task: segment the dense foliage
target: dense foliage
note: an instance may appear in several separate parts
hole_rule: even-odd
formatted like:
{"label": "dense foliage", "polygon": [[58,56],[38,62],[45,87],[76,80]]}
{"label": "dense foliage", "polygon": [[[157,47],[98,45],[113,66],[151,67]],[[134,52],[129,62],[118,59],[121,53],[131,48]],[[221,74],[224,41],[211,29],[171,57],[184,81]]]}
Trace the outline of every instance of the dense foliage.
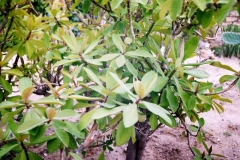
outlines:
{"label": "dense foliage", "polygon": [[[199,113],[215,110],[220,113],[224,111],[220,101],[231,102],[231,101],[218,95],[228,90],[236,84],[240,88],[240,73],[232,68],[216,61],[208,60],[197,63],[187,63],[186,60],[194,56],[200,39],[206,37],[210,28],[216,24],[220,24],[235,6],[239,6],[239,2],[232,0],[154,0],[150,1],[144,0],[83,0],[67,1],[15,0],[0,0],[0,92],[0,113],[1,123],[0,136],[1,140],[0,159],[42,159],[39,155],[31,152],[31,147],[47,144],[48,153],[53,153],[57,150],[61,150],[68,158],[81,159],[84,150],[90,146],[103,145],[103,150],[98,159],[103,159],[105,150],[112,150],[112,145],[119,146],[128,143],[127,159],[141,159],[142,153],[148,137],[161,125],[166,125],[170,127],[184,126],[188,140],[189,147],[193,154],[195,159],[210,159],[218,154],[205,143],[205,134],[202,130],[204,123],[204,118],[200,117]],[[197,68],[202,65],[210,65],[232,71],[234,75],[226,75],[220,78],[220,83],[231,81],[229,88],[213,87],[213,83],[200,80],[208,77],[210,73]],[[192,147],[189,140],[192,137],[196,137],[198,142],[202,144],[206,150],[202,151]],[[34,101],[28,99],[34,94],[45,96]],[[185,124],[185,119],[191,119],[192,125]],[[194,31],[200,31],[201,37]]]}

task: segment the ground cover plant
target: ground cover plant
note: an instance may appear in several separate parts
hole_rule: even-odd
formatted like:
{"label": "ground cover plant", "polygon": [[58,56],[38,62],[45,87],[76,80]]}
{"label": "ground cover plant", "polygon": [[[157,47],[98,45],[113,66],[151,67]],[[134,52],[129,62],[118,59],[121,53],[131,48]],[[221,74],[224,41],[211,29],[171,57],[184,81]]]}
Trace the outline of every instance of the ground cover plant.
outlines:
{"label": "ground cover plant", "polygon": [[[225,111],[220,102],[232,102],[219,94],[227,91],[236,85],[240,90],[240,73],[231,67],[212,60],[206,60],[196,63],[188,63],[184,61],[196,55],[195,51],[201,38],[204,39],[207,35],[209,29],[216,24],[221,24],[231,10],[239,8],[239,2],[234,0],[217,1],[203,0],[155,0],[151,1],[141,0],[110,0],[97,1],[93,0],[58,1],[24,0],[1,0],[0,5],[0,42],[0,109],[1,127],[0,132],[1,144],[0,155],[1,159],[43,159],[38,155],[30,151],[32,146],[38,147],[46,143],[49,154],[59,150],[69,159],[82,159],[85,149],[91,146],[102,146],[103,150],[98,159],[104,159],[104,151],[111,150],[113,146],[119,146],[128,143],[126,159],[130,160],[141,159],[149,136],[158,128],[163,125],[174,128],[181,124],[185,129],[184,135],[188,138],[189,148],[196,159],[211,159],[216,156],[221,156],[205,143],[204,119],[198,114],[214,110],[220,113]],[[220,86],[214,87],[212,82],[205,82],[201,80],[212,74],[198,68],[202,65],[210,65],[232,71],[233,75],[224,75],[219,80],[221,85],[230,80],[230,84],[226,89]],[[195,138],[204,146],[205,150],[200,150],[192,146],[189,142],[189,138]],[[45,97],[35,101],[28,99],[33,94],[42,95]],[[45,134],[49,128],[53,130],[51,134]],[[191,125],[186,125],[186,119],[190,119]]]}

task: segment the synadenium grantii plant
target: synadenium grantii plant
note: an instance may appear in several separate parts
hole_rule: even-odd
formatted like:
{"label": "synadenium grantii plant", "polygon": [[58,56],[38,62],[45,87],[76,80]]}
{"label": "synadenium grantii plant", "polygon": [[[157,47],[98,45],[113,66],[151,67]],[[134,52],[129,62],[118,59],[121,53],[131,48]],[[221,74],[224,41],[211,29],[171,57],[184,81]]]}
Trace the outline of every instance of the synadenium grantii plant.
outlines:
{"label": "synadenium grantii plant", "polygon": [[[207,61],[196,63],[186,63],[185,61],[195,55],[199,40],[195,30],[200,30],[203,36],[207,34],[208,29],[216,23],[220,24],[231,10],[236,1],[232,0],[225,4],[209,2],[210,8],[206,8],[206,1],[161,0],[155,1],[124,1],[120,0],[104,1],[87,0],[81,1],[59,1],[47,2],[39,0],[30,1],[18,0],[2,0],[0,4],[1,21],[0,28],[1,35],[0,78],[0,98],[1,128],[0,132],[1,144],[0,159],[42,159],[38,154],[31,152],[31,147],[47,144],[48,153],[53,153],[57,150],[64,151],[67,158],[81,159],[85,149],[98,143],[103,146],[103,150],[98,159],[103,159],[105,150],[112,150],[112,145],[120,146],[128,142],[128,146],[126,159],[141,159],[148,137],[162,124],[172,127],[176,127],[181,123],[185,128],[187,137],[197,137],[198,142],[203,144],[207,151],[201,151],[189,145],[195,159],[209,159],[215,155],[211,148],[206,145],[202,128],[204,124],[204,118],[200,117],[199,113],[216,109],[219,113],[225,111],[218,101],[232,102],[218,95],[228,90],[236,84],[240,88],[240,73],[232,68],[215,61]],[[233,81],[229,87],[224,90],[220,87],[214,88],[212,82],[203,82],[198,80],[210,76],[207,72],[198,68],[202,65],[210,65],[231,71],[235,74],[221,77],[219,82]],[[30,96],[34,94],[45,96],[36,100],[32,101]],[[188,118],[199,125],[188,125],[184,122]],[[16,96],[11,93],[19,91]],[[53,132],[48,132],[49,128]]]}

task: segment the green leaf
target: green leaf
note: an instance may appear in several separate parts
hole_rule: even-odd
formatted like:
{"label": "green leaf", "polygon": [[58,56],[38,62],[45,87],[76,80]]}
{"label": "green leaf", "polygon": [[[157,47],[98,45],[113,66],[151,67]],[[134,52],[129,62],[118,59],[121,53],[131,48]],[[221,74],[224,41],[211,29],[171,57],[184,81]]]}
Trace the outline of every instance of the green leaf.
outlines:
{"label": "green leaf", "polygon": [[8,122],[10,122],[8,121],[14,117],[14,116],[18,114],[24,110],[24,108],[21,108],[17,109],[17,110],[5,113],[2,117],[1,120],[2,125],[4,125]]}
{"label": "green leaf", "polygon": [[[62,35],[62,37],[64,41],[70,49],[76,53],[78,53],[78,49],[77,46],[79,45],[75,45],[76,42],[77,44],[76,39],[72,38],[72,37],[69,35]],[[75,41],[73,43],[72,39]]]}
{"label": "green leaf", "polygon": [[175,81],[178,92],[182,100],[184,106],[187,106],[187,102],[189,98],[188,94],[182,90],[181,86],[178,80],[174,75],[173,78],[174,76],[174,81]]}
{"label": "green leaf", "polygon": [[44,97],[38,100],[32,102],[29,104],[51,104],[64,105],[64,102],[60,101],[62,100],[57,99],[52,96],[48,96],[50,97]]}
{"label": "green leaf", "polygon": [[52,154],[53,153],[59,148],[59,144],[62,142],[58,139],[60,138],[56,138],[49,140],[47,143],[47,148],[48,152]]}
{"label": "green leaf", "polygon": [[87,14],[89,11],[91,4],[91,0],[84,0],[82,8],[84,14],[85,12]]}
{"label": "green leaf", "polygon": [[12,87],[10,83],[6,80],[1,77],[0,78],[0,83],[3,88],[4,89],[9,93],[11,94],[12,92]]}
{"label": "green leaf", "polygon": [[94,119],[98,119],[109,116],[110,115],[115,115],[122,111],[127,107],[129,106],[119,106],[121,107],[116,107],[111,109],[105,108],[97,108],[95,112],[93,113],[92,118]]}
{"label": "green leaf", "polygon": [[117,54],[107,54],[103,55],[100,59],[97,60],[101,61],[108,61],[112,60],[117,57],[121,55],[122,54],[115,53]]}
{"label": "green leaf", "polygon": [[6,154],[8,153],[13,149],[18,146],[20,145],[18,144],[14,144],[8,143],[10,144],[6,144],[3,146],[1,146],[0,155],[0,157],[2,157]]}
{"label": "green leaf", "polygon": [[150,123],[151,130],[156,130],[158,125],[158,119],[156,114],[152,113],[149,119],[149,123]]}
{"label": "green leaf", "polygon": [[[122,41],[120,37],[121,36],[117,34],[113,34],[112,37],[113,42],[117,48],[122,52],[120,53],[124,53],[125,47],[125,46]],[[118,0],[114,0],[111,2],[116,1],[120,1]],[[123,0],[119,0],[121,1]]]}
{"label": "green leaf", "polygon": [[202,95],[203,94],[197,94],[197,97],[204,102],[210,105],[212,105],[212,99],[210,97]]}
{"label": "green leaf", "polygon": [[123,67],[121,66],[125,65],[126,61],[126,59],[124,55],[120,55],[117,59],[116,57],[116,64],[118,68]]}
{"label": "green leaf", "polygon": [[155,84],[155,86],[153,90],[155,92],[159,92],[165,87],[168,82],[168,77],[161,77],[159,75]]}
{"label": "green leaf", "polygon": [[137,77],[138,76],[138,72],[134,67],[129,61],[130,60],[126,59],[126,63],[125,63],[128,70],[130,70],[128,71],[132,73],[134,77]]}
{"label": "green leaf", "polygon": [[124,121],[120,121],[120,123],[118,125],[116,136],[116,145],[119,146],[120,146],[128,142],[129,139],[131,138],[132,134],[134,128],[133,127],[125,128],[123,122]]}
{"label": "green leaf", "polygon": [[229,0],[229,2],[222,7],[216,12],[215,16],[218,24],[222,23],[225,19],[229,13],[231,11],[233,6],[235,2],[235,0]]}
{"label": "green leaf", "polygon": [[204,11],[206,7],[206,0],[193,0],[193,2],[197,5],[200,10]]}
{"label": "green leaf", "polygon": [[61,65],[68,65],[73,63],[76,62],[80,61],[80,59],[64,60],[66,59],[58,61],[53,65],[53,67],[57,67]]}
{"label": "green leaf", "polygon": [[207,10],[204,12],[203,13],[202,18],[201,16],[200,22],[203,28],[205,29],[211,24],[213,16],[214,11],[212,7],[211,9]]}
{"label": "green leaf", "polygon": [[91,42],[91,43],[84,52],[83,55],[88,54],[90,52],[98,45],[99,41],[98,39]]}
{"label": "green leaf", "polygon": [[193,110],[196,105],[197,101],[196,97],[193,95],[188,99],[187,104],[187,109],[189,110]]}
{"label": "green leaf", "polygon": [[68,153],[75,159],[73,160],[82,160],[82,158],[77,154],[72,152]]}
{"label": "green leaf", "polygon": [[87,100],[92,101],[90,100],[95,101],[99,101],[104,100],[102,98],[94,97],[87,97],[79,95],[71,95],[67,97],[69,98],[79,100]]}
{"label": "green leaf", "polygon": [[239,91],[240,91],[240,78],[239,78],[236,85]]}
{"label": "green leaf", "polygon": [[30,40],[29,40],[25,42],[25,49],[28,56],[30,59],[32,57],[35,50],[35,48],[33,44],[32,44]]}
{"label": "green leaf", "polygon": [[2,73],[2,74],[6,74],[19,76],[23,76],[23,74],[20,70],[16,69],[11,69],[7,70],[3,70]]}
{"label": "green leaf", "polygon": [[197,36],[193,36],[185,43],[184,50],[184,56],[182,61],[184,62],[184,61],[190,57],[191,57],[191,56],[195,51],[196,50],[199,43],[199,38]]}
{"label": "green leaf", "polygon": [[118,77],[115,73],[110,72],[111,75],[115,80],[127,93],[133,97],[136,97],[128,88]]}
{"label": "green leaf", "polygon": [[184,72],[189,75],[193,76],[193,77],[201,79],[204,78],[208,78],[209,76],[209,75],[206,71],[197,69],[193,68],[195,69],[185,70]]}
{"label": "green leaf", "polygon": [[50,42],[50,37],[49,36],[45,31],[44,35],[43,40],[46,48],[49,48]]}
{"label": "green leaf", "polygon": [[235,45],[240,44],[240,33],[232,32],[225,32],[222,34],[222,38],[223,42],[231,45]]}
{"label": "green leaf", "polygon": [[204,119],[202,118],[201,117],[198,121],[199,125],[199,127],[203,127],[205,123]]}
{"label": "green leaf", "polygon": [[130,51],[125,53],[125,55],[127,55],[133,57],[145,57],[145,58],[149,57],[153,57],[152,54],[144,49],[140,49],[142,48],[138,49],[134,51]]}
{"label": "green leaf", "polygon": [[111,7],[113,11],[119,7],[119,5],[124,1],[122,0],[112,0],[110,3]]}
{"label": "green leaf", "polygon": [[167,123],[172,124],[172,120],[168,117],[169,112],[160,106],[156,104],[147,102],[145,101],[141,101],[142,104],[151,112],[159,116],[164,119]]}
{"label": "green leaf", "polygon": [[222,76],[219,80],[220,84],[222,84],[228,81],[231,81],[236,79],[239,77],[232,75],[226,75]]}
{"label": "green leaf", "polygon": [[105,158],[104,151],[102,151],[98,157],[98,160],[105,160]]}
{"label": "green leaf", "polygon": [[153,71],[150,71],[148,72],[143,76],[142,81],[145,91],[143,98],[146,96],[155,88],[156,82],[158,78],[158,77],[157,73]]}
{"label": "green leaf", "polygon": [[87,127],[93,120],[92,116],[95,112],[96,110],[96,108],[86,113],[82,116],[80,118],[78,125],[78,127],[80,131]]}
{"label": "green leaf", "polygon": [[32,152],[28,152],[29,159],[32,160],[42,160],[42,158],[38,155]]}
{"label": "green leaf", "polygon": [[165,17],[166,19],[166,15],[169,10],[172,0],[167,0],[162,4],[161,9],[159,13],[160,20],[164,20]]}
{"label": "green leaf", "polygon": [[9,108],[17,107],[22,106],[25,104],[11,102],[9,101],[3,101],[5,102],[1,102],[0,105],[0,109]]}
{"label": "green leaf", "polygon": [[169,13],[172,20],[175,21],[177,16],[181,13],[182,9],[183,0],[171,0],[170,9],[170,13]]}
{"label": "green leaf", "polygon": [[177,110],[179,105],[179,103],[177,97],[176,97],[169,86],[168,85],[166,92],[167,90],[167,98],[171,109],[174,114]]}
{"label": "green leaf", "polygon": [[221,64],[221,62],[217,61],[210,63],[210,65],[220,68],[228,70],[233,72],[238,73],[238,71],[234,70],[234,69],[227,65]]}
{"label": "green leaf", "polygon": [[104,88],[99,78],[89,69],[85,67],[84,68],[84,69],[86,72],[89,78],[103,88]]}
{"label": "green leaf", "polygon": [[65,109],[57,113],[55,117],[52,119],[56,120],[60,120],[67,119],[74,117],[79,117],[80,115],[76,112],[73,110],[69,109]]}
{"label": "green leaf", "polygon": [[123,111],[123,122],[125,127],[127,128],[133,126],[138,120],[138,113],[137,104],[132,104],[127,106],[126,106],[124,110]]}
{"label": "green leaf", "polygon": [[80,132],[78,129],[77,124],[73,122],[66,121],[66,123],[65,121],[68,132],[77,137],[77,138],[84,139],[85,137],[85,133],[84,132]]}
{"label": "green leaf", "polygon": [[69,146],[69,137],[67,133],[68,132],[63,131],[62,129],[57,126],[57,124],[55,124],[54,120],[53,122],[54,130],[56,134],[62,143],[67,147]]}
{"label": "green leaf", "polygon": [[141,5],[146,5],[148,1],[149,0],[133,0],[133,2],[143,4]]}
{"label": "green leaf", "polygon": [[34,128],[43,124],[49,120],[47,119],[42,119],[32,118],[28,120],[23,122],[18,128],[17,131],[19,133],[23,133],[28,131]]}
{"label": "green leaf", "polygon": [[25,89],[30,87],[33,86],[32,83],[31,79],[27,78],[28,77],[24,77],[19,80],[19,85],[18,85],[21,95]]}

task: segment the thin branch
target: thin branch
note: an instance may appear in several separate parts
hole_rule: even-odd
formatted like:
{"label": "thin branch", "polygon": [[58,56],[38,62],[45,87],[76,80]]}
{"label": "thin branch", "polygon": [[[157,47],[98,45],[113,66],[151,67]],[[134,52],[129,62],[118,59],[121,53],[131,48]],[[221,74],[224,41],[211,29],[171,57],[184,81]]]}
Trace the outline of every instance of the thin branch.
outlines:
{"label": "thin branch", "polygon": [[135,35],[132,22],[131,7],[130,9],[131,5],[131,0],[127,0],[127,4],[128,14],[129,19],[130,29],[132,36],[134,42],[135,36]]}
{"label": "thin branch", "polygon": [[110,10],[102,6],[93,0],[91,0],[92,3],[104,10],[110,13],[112,13],[112,10]]}

